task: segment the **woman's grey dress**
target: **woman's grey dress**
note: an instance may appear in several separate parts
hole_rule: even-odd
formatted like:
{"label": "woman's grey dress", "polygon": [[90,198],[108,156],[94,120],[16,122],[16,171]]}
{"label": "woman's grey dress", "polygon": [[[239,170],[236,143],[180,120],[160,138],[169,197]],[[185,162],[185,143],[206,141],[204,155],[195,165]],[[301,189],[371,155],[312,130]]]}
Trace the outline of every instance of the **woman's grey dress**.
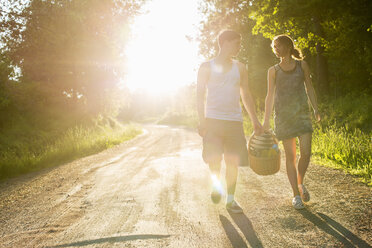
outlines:
{"label": "woman's grey dress", "polygon": [[275,79],[276,89],[274,103],[274,115],[275,133],[278,140],[283,140],[300,136],[304,134],[313,132],[308,101],[304,83],[304,73],[301,66],[301,61],[296,60],[296,65],[294,69],[290,71],[284,71],[278,64],[274,66],[276,73]]}

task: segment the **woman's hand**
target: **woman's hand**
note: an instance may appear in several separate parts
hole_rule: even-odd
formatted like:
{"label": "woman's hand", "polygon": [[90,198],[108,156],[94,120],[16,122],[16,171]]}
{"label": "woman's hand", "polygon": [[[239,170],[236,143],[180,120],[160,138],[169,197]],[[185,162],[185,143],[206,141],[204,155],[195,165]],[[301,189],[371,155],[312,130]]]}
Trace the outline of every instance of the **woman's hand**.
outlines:
{"label": "woman's hand", "polygon": [[270,130],[270,124],[268,122],[264,122],[263,127],[263,132],[266,132]]}
{"label": "woman's hand", "polygon": [[320,114],[319,114],[318,110],[314,110],[314,115],[316,122],[320,122],[321,118]]}

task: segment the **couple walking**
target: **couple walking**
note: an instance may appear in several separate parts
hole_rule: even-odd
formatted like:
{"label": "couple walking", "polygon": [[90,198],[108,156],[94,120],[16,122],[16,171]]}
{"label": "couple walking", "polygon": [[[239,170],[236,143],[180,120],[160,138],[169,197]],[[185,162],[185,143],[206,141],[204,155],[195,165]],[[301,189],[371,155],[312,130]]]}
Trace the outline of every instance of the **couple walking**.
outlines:
{"label": "couple walking", "polygon": [[[260,134],[269,130],[270,117],[274,105],[275,113],[274,120],[276,137],[283,142],[285,152],[287,175],[293,191],[292,205],[296,209],[304,208],[303,202],[310,201],[310,195],[303,183],[304,178],[310,159],[311,152],[312,126],[307,98],[311,102],[316,120],[320,120],[315,93],[311,82],[309,68],[306,62],[302,60],[302,56],[299,50],[294,47],[293,39],[286,35],[280,35],[275,37],[272,42],[272,49],[281,62],[269,68],[267,77],[268,87],[265,103],[265,114],[263,126],[259,121],[255,112],[255,105],[248,87],[248,74],[245,64],[233,59],[239,52],[241,44],[241,34],[231,30],[224,30],[218,36],[219,53],[215,58],[202,64],[199,69],[197,83],[197,108],[200,122],[198,130],[203,139],[203,159],[209,166],[211,172],[212,186],[211,198],[214,203],[220,202],[223,191],[221,184],[220,170],[222,158],[225,160],[227,193],[226,208],[233,213],[241,213],[242,209],[234,198],[238,172],[238,166],[243,163],[242,158],[246,157],[247,153],[246,141],[243,129],[243,119],[240,104],[240,97],[249,115],[253,125],[255,134]],[[298,136],[300,147],[300,159],[296,167],[296,140]]]}

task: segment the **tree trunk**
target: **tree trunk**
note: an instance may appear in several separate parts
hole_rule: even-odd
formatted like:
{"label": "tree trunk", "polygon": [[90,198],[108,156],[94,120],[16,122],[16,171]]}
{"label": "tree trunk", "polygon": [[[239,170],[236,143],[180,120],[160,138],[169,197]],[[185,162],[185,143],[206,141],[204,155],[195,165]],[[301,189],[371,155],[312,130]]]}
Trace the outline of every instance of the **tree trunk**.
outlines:
{"label": "tree trunk", "polygon": [[[324,49],[323,45],[319,42],[317,42],[316,47],[317,54],[316,59],[317,69],[316,67],[317,75],[317,88],[318,92],[320,95],[324,95],[329,94],[330,90],[329,80],[328,75],[328,64],[327,59],[324,55]],[[321,25],[320,24],[320,20],[318,17],[314,17],[315,34],[320,37],[324,38],[324,33]]]}

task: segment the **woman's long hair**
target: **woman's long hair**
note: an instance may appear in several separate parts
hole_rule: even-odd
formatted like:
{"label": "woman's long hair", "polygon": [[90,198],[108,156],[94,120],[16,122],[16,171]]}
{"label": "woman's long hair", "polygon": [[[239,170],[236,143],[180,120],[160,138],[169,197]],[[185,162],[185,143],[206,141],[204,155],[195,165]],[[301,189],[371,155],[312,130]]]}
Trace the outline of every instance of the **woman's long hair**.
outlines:
{"label": "woman's long hair", "polygon": [[274,42],[278,42],[281,44],[286,46],[290,48],[290,54],[291,56],[300,60],[304,59],[303,58],[303,55],[300,49],[296,48],[292,39],[290,36],[283,34],[282,35],[278,35],[273,38],[271,46],[274,47]]}

